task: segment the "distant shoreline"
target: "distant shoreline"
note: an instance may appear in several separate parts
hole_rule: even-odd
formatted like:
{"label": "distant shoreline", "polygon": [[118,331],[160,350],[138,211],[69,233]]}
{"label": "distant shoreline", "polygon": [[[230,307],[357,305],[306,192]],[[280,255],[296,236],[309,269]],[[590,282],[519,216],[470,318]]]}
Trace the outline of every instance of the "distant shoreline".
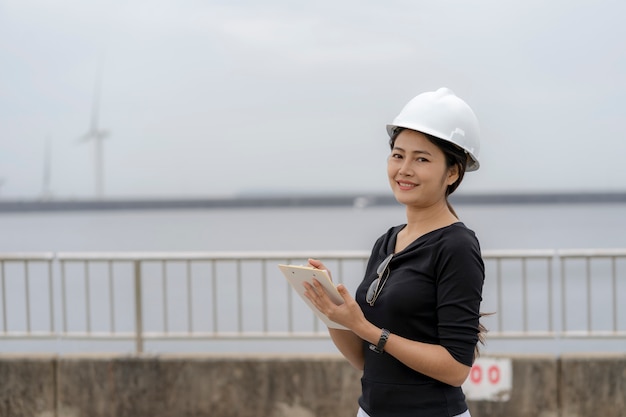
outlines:
{"label": "distant shoreline", "polygon": [[[240,196],[225,198],[153,198],[139,199],[141,198],[90,200],[0,200],[0,213],[15,212],[45,212],[90,211],[141,210],[170,210],[242,208],[334,207],[350,207],[361,208],[398,205],[391,193],[379,194],[354,193],[341,195],[333,194],[326,195],[264,196]],[[626,203],[626,192],[607,192],[605,193],[547,193],[471,194],[454,194],[450,197],[451,203],[461,205],[544,204],[591,204]]]}

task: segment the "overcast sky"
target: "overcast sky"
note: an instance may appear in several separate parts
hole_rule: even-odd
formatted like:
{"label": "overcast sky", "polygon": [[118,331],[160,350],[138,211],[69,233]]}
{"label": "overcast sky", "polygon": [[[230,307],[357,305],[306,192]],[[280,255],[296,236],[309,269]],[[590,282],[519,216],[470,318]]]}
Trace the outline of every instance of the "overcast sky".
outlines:
{"label": "overcast sky", "polygon": [[502,1],[498,0],[419,1],[325,0],[164,1],[0,0],[0,198],[39,198],[45,190],[46,140],[50,139],[50,189],[56,198],[82,198],[94,196],[94,143],[77,141],[88,129],[99,63],[102,69],[99,127],[111,131],[104,144],[106,197],[219,196],[246,193],[384,192],[388,189],[385,168],[388,152],[385,126],[414,95],[446,85],[471,105],[482,123],[481,169],[466,176],[462,192],[626,191],[626,43],[626,2],[605,0]]}

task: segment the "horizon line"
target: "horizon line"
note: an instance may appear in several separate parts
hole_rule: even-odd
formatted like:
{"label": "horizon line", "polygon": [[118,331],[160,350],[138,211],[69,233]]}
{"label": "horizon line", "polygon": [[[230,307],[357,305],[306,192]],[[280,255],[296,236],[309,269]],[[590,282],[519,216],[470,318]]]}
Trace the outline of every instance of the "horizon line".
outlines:
{"label": "horizon line", "polygon": [[[226,197],[192,197],[104,198],[28,200],[13,199],[0,199],[0,213],[15,212],[85,211],[140,210],[218,209],[231,208],[328,207],[352,207],[363,209],[370,207],[399,205],[392,194],[388,193],[362,193],[340,194],[336,193],[316,194],[259,196],[251,194],[243,194]],[[626,192],[537,192],[495,193],[466,193],[452,194],[449,198],[451,203],[457,205],[565,204],[591,204],[626,203]]]}

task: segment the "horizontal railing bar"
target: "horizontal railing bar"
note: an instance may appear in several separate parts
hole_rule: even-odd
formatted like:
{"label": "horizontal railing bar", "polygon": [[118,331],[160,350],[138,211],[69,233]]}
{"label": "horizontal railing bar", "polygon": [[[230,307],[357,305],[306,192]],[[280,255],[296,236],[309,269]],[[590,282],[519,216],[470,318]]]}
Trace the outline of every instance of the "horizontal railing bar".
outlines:
{"label": "horizontal railing bar", "polygon": [[517,332],[505,331],[503,332],[489,332],[487,338],[488,340],[501,339],[544,339],[567,338],[587,338],[608,339],[613,338],[620,339],[626,337],[626,331],[619,331],[615,332],[609,331],[606,332],[602,331],[593,331],[589,332],[585,331],[547,332]]}
{"label": "horizontal railing bar", "polygon": [[[290,252],[280,251],[271,252],[61,252],[57,253],[57,259],[65,261],[147,261],[158,261],[165,260],[169,261],[202,260],[210,261],[215,260],[270,260],[299,259],[306,259],[310,257],[353,260],[368,259],[370,251],[294,251]],[[552,258],[557,254],[557,250],[486,250],[482,252],[482,256],[489,259],[496,258]],[[605,256],[615,256],[613,251],[605,253]]]}
{"label": "horizontal railing bar", "polygon": [[615,331],[582,331],[572,330],[570,331],[562,332],[557,335],[563,338],[599,338],[603,339],[610,338],[622,338],[626,337],[626,330],[622,331],[621,330]]}
{"label": "horizontal railing bar", "polygon": [[55,256],[55,252],[0,252],[0,261],[49,261],[53,260]]}
{"label": "horizontal railing bar", "polygon": [[483,258],[490,259],[515,258],[529,258],[546,259],[553,258],[556,254],[556,250],[548,250],[550,249],[543,250],[540,249],[536,250],[485,250],[481,253]]}
{"label": "horizontal railing bar", "polygon": [[559,332],[537,331],[530,331],[526,332],[520,331],[509,331],[493,332],[489,331],[487,335],[487,340],[500,339],[520,339],[524,338],[541,339],[553,339],[559,336]]}
{"label": "horizontal railing bar", "polygon": [[[252,260],[259,260],[268,259],[279,260],[288,258],[305,259],[312,256],[336,259],[360,259],[367,258],[371,253],[367,251],[313,251],[279,252],[275,251],[269,252],[195,252],[60,252],[56,253],[52,252],[0,252],[0,261],[44,261],[53,260],[56,256],[59,260],[70,261],[125,260],[129,261],[140,260],[235,260],[239,259]],[[605,249],[571,249],[549,250],[486,250],[482,252],[483,258],[548,258],[557,255],[563,257],[605,257],[626,256],[626,248],[607,248]]]}
{"label": "horizontal railing bar", "polygon": [[26,332],[13,331],[9,332],[0,332],[0,340],[5,339],[35,339],[44,338],[46,339],[51,338],[55,338],[55,339],[59,337],[59,333],[49,332]]}
{"label": "horizontal railing bar", "polygon": [[602,257],[626,257],[626,248],[609,248],[607,249],[561,249],[557,251],[558,256],[562,258],[584,258],[591,257],[595,258]]}
{"label": "horizontal railing bar", "polygon": [[316,252],[308,251],[306,252],[163,252],[165,253],[154,252],[61,252],[56,255],[58,259],[64,261],[168,261],[184,261],[188,260],[203,261],[236,260],[258,261],[270,259],[273,260],[282,260],[290,258],[299,259],[306,259],[310,257],[322,257],[332,259],[346,259],[359,260],[369,256],[369,252],[365,251]]}
{"label": "horizontal railing bar", "polygon": [[277,339],[329,339],[329,335],[327,331],[321,331],[319,332],[240,332],[202,333],[194,333],[190,335],[174,334],[144,333],[144,338],[152,340],[196,340],[200,339],[211,340],[227,340],[225,339],[238,340]]}
{"label": "horizontal railing bar", "polygon": [[[329,339],[328,333],[324,331],[317,332],[255,332],[189,333],[146,333],[142,335],[144,340],[158,340],[162,341],[171,340],[246,340],[269,339]],[[626,337],[626,331],[609,332],[589,331],[569,331],[567,332],[509,332],[489,333],[488,340],[540,339],[552,339],[556,338],[567,339],[586,339],[590,338],[601,339],[621,339]],[[120,340],[133,341],[137,335],[133,333],[119,333],[115,334],[101,333],[70,333],[66,334],[46,333],[34,333],[16,332],[12,333],[0,334],[0,340],[22,340],[26,339],[37,340],[51,339],[68,340]]]}
{"label": "horizontal railing bar", "polygon": [[[246,332],[196,333],[171,333],[149,332],[141,334],[144,340],[158,340],[162,341],[173,340],[223,340],[227,339],[238,340],[275,339],[329,339],[328,333],[324,331],[318,332]],[[127,332],[114,334],[102,333],[87,333],[73,332],[64,334],[29,334],[23,333],[7,334],[0,335],[0,340],[5,339],[48,339],[71,340],[106,340],[117,341],[121,340],[132,341],[136,338],[136,334]]]}

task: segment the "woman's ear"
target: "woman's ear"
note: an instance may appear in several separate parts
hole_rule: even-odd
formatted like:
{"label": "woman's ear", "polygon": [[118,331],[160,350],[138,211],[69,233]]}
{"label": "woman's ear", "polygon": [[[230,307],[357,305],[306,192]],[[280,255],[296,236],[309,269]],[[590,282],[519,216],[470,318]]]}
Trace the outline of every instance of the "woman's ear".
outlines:
{"label": "woman's ear", "polygon": [[459,178],[459,168],[457,164],[455,164],[449,168],[448,171],[447,185],[450,186],[454,184]]}

